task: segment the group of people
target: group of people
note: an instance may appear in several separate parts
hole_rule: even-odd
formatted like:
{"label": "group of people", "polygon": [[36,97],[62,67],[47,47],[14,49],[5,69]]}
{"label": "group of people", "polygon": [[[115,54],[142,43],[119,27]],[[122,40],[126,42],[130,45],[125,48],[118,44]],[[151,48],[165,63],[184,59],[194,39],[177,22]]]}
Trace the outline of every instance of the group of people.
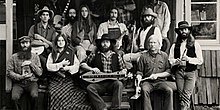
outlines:
{"label": "group of people", "polygon": [[[136,32],[136,27],[132,26],[130,31],[127,24],[122,23],[118,20],[120,11],[116,6],[109,9],[109,17],[107,21],[100,24],[97,29],[97,25],[92,18],[92,13],[87,5],[81,5],[79,12],[73,8],[69,8],[67,12],[67,19],[68,23],[60,30],[56,30],[48,21],[53,18],[54,12],[46,6],[42,9],[38,11],[38,15],[41,21],[30,28],[28,35],[19,38],[21,49],[18,53],[13,54],[11,59],[9,59],[7,67],[7,76],[13,80],[12,99],[15,103],[16,110],[22,110],[19,100],[25,90],[31,97],[31,106],[33,110],[37,110],[38,85],[37,80],[43,75],[47,76],[48,80],[48,110],[107,110],[107,106],[101,96],[105,92],[112,94],[112,102],[111,109],[120,109],[122,98],[122,93],[124,86],[121,80],[113,79],[108,79],[94,83],[87,83],[79,77],[90,72],[94,74],[110,73],[128,74],[132,68],[136,67],[137,72],[133,73],[137,82],[136,87],[136,91],[140,91],[142,99],[142,105],[144,110],[152,110],[150,97],[150,93],[154,90],[162,90],[166,95],[164,107],[165,110],[173,110],[173,91],[177,89],[179,93],[180,103],[181,110],[187,110],[190,104],[190,100],[196,80],[197,66],[202,64],[203,60],[201,48],[192,35],[192,27],[185,21],[178,22],[178,26],[175,30],[178,36],[176,41],[171,47],[169,54],[160,50],[163,45],[163,38],[167,37],[167,32],[169,28],[170,17],[167,5],[163,2],[157,0],[153,0],[151,4],[155,7],[145,6],[141,12],[140,21],[141,26]],[[130,46],[130,52],[126,52],[125,45],[125,38],[131,41]],[[176,82],[167,81],[168,76],[175,76]],[[126,8],[136,8],[130,5]],[[78,19],[76,19],[77,13],[79,13]],[[33,51],[35,50],[42,50],[40,51]]]}

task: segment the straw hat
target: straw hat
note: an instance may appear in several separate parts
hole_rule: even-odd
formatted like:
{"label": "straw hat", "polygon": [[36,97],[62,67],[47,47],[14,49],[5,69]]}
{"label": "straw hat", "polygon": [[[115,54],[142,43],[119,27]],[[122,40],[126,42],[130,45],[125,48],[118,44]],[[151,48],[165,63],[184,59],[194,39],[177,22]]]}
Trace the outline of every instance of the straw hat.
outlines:
{"label": "straw hat", "polygon": [[48,12],[50,17],[52,18],[54,16],[54,12],[51,10],[46,6],[45,5],[42,9],[37,12],[38,16],[41,16],[43,12]]}
{"label": "straw hat", "polygon": [[153,12],[154,11],[150,8],[144,7],[142,12],[141,15],[150,15],[156,18],[157,16],[157,14]]}

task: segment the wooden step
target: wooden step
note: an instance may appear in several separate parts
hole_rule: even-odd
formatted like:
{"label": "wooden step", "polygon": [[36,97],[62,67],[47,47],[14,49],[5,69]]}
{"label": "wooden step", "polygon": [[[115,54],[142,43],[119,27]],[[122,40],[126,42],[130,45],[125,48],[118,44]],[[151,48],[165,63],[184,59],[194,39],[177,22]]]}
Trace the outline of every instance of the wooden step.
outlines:
{"label": "wooden step", "polygon": [[[122,102],[119,110],[125,109],[129,110],[130,109],[130,105],[129,102]],[[112,103],[110,102],[105,103],[107,104],[107,108],[110,108]]]}

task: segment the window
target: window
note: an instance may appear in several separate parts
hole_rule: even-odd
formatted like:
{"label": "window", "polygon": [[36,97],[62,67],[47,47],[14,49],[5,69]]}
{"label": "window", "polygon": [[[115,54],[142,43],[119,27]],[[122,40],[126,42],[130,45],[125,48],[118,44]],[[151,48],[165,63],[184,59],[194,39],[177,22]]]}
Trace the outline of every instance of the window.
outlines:
{"label": "window", "polygon": [[191,22],[191,24],[193,27],[193,33],[197,40],[202,46],[206,46],[210,45],[215,46],[219,46],[220,44],[220,42],[219,37],[220,39],[219,32],[220,21],[219,18],[219,2],[218,4],[217,0],[192,0],[190,1],[186,0],[186,20]]}

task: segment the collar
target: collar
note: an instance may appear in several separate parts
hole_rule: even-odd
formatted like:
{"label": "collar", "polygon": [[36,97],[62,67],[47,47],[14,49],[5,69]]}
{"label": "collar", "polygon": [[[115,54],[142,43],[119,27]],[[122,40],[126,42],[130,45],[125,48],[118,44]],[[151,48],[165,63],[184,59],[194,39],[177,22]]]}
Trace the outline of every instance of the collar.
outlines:
{"label": "collar", "polygon": [[108,56],[106,56],[103,52],[99,51],[98,50],[98,54],[100,54],[105,57],[107,58],[113,55],[113,54],[117,54],[113,51],[111,50],[109,50],[110,52]]}
{"label": "collar", "polygon": [[[42,21],[41,23],[40,21],[39,26],[40,28],[44,28],[43,25]],[[48,24],[47,23],[47,28],[45,29],[50,29],[52,27]]]}
{"label": "collar", "polygon": [[157,54],[160,54],[161,56],[162,53],[160,49],[157,53],[153,53],[149,51],[148,51],[151,56],[156,57]]}
{"label": "collar", "polygon": [[[107,20],[108,25],[112,25],[109,19],[108,22]],[[117,20],[115,24],[119,25],[119,22]]]}

